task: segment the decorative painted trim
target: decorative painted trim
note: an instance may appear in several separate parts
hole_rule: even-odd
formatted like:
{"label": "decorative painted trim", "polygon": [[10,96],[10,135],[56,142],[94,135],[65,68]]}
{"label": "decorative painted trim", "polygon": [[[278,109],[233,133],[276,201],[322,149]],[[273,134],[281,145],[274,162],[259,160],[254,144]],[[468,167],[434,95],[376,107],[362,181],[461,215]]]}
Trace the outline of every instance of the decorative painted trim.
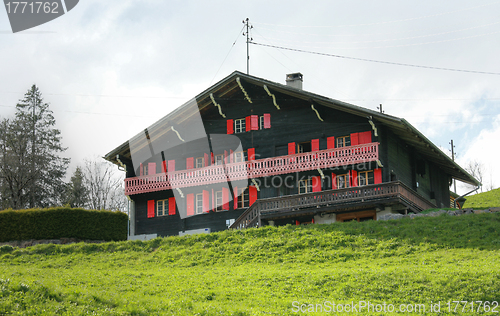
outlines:
{"label": "decorative painted trim", "polygon": [[378,137],[377,129],[374,124],[372,120],[369,120],[370,125],[371,125],[374,132],[374,136]]}
{"label": "decorative painted trim", "polygon": [[239,77],[237,77],[236,80],[239,86],[243,93],[244,93],[245,97],[249,103],[252,103],[252,101],[248,95],[248,94],[245,90],[242,85]]}
{"label": "decorative painted trim", "polygon": [[177,134],[178,138],[183,142],[185,142],[185,140],[180,136],[179,132],[175,130],[173,126],[171,127],[172,131],[173,131]]}
{"label": "decorative painted trim", "polygon": [[184,199],[184,195],[183,192],[179,189],[181,188],[176,188],[176,189],[180,195],[182,199],[183,197]]}
{"label": "decorative painted trim", "polygon": [[271,93],[266,85],[263,85],[264,90],[268,93],[268,95],[272,97],[273,101],[273,103],[276,107],[279,111],[280,109],[280,108],[276,101],[276,99],[275,95]]}
{"label": "decorative painted trim", "polygon": [[380,160],[378,160],[376,161],[378,166],[381,168],[383,167],[383,166]]}
{"label": "decorative painted trim", "polygon": [[226,118],[226,117],[222,112],[221,107],[215,100],[212,93],[211,92],[210,97],[213,103],[216,107],[218,107],[220,115],[224,118]]}
{"label": "decorative painted trim", "polygon": [[317,110],[315,109],[313,104],[311,104],[311,106],[312,110],[316,112],[316,114],[320,121],[324,121],[320,116]]}
{"label": "decorative painted trim", "polygon": [[260,191],[260,187],[258,185],[255,179],[251,179],[253,183],[257,190],[258,191]]}
{"label": "decorative painted trim", "polygon": [[322,179],[326,179],[325,178],[324,174],[320,168],[317,169]]}

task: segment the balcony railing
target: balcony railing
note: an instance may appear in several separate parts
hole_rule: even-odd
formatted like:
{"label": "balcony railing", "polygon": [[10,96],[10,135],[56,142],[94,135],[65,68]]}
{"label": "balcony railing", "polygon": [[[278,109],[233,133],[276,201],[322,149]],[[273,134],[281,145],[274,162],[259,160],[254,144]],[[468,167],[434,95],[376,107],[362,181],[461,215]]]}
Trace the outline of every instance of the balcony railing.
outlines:
{"label": "balcony railing", "polygon": [[303,209],[328,207],[340,209],[344,206],[349,207],[356,203],[363,205],[373,204],[374,202],[383,204],[384,201],[397,202],[403,204],[413,211],[419,212],[426,209],[437,207],[399,181],[387,183],[340,189],[278,197],[258,200],[250,207],[232,224],[230,228],[236,228],[261,227],[261,217],[271,218],[274,216],[278,217],[285,213],[289,214]]}
{"label": "balcony railing", "polygon": [[158,191],[217,183],[236,180],[264,177],[310,170],[330,168],[348,165],[377,161],[379,157],[378,148],[380,144],[376,142],[367,144],[302,153],[268,158],[236,163],[231,163],[220,165],[214,165],[196,169],[182,170],[166,173],[129,178],[125,178],[125,194],[130,195]]}

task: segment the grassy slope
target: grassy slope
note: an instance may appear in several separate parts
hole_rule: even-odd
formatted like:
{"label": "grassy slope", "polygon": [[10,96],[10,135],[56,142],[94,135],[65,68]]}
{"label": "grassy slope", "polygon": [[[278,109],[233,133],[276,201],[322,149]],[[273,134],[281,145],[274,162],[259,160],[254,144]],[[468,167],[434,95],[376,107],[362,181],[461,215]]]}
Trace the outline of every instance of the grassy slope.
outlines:
{"label": "grassy slope", "polygon": [[464,205],[464,208],[481,208],[500,207],[500,188],[489,191],[465,197],[467,199]]}
{"label": "grassy slope", "polygon": [[269,227],[186,237],[159,238],[148,242],[121,242],[101,244],[44,245],[0,253],[0,315],[264,315],[298,315],[292,312],[292,302],[320,304],[325,301],[346,302],[365,300],[375,303],[409,304],[456,300],[499,301],[500,285],[500,213],[451,217],[419,218],[396,221],[349,223],[300,227],[290,226],[277,228]]}

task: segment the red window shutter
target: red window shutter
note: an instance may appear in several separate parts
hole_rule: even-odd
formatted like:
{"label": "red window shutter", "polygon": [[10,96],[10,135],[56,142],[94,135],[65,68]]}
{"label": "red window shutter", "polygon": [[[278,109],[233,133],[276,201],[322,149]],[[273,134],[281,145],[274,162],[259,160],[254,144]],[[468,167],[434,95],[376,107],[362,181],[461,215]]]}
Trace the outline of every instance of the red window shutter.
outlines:
{"label": "red window shutter", "polygon": [[210,211],[209,200],[209,192],[207,190],[203,190],[203,211],[204,213],[208,213]]}
{"label": "red window shutter", "polygon": [[208,154],[205,153],[204,156],[204,166],[207,167],[208,167],[209,163],[209,158]]}
{"label": "red window shutter", "polygon": [[212,197],[211,201],[212,199],[211,208],[214,212],[216,209],[215,204],[214,206],[215,202],[214,191],[212,187]]}
{"label": "red window shutter", "polygon": [[374,170],[374,183],[377,184],[381,184],[382,182],[382,173],[380,168],[378,168]]}
{"label": "red window shutter", "polygon": [[369,131],[365,132],[359,133],[359,144],[364,144],[371,143],[372,141],[372,137],[371,131]]}
{"label": "red window shutter", "polygon": [[175,215],[176,213],[176,206],[175,197],[171,197],[170,199],[169,197],[169,215]]}
{"label": "red window shutter", "polygon": [[311,141],[311,151],[319,151],[319,139],[314,139],[312,140]]}
{"label": "red window shutter", "polygon": [[350,135],[351,145],[352,146],[359,145],[359,133],[354,133]]}
{"label": "red window shutter", "polygon": [[233,187],[234,199],[234,209],[235,211],[238,207],[238,189],[237,187]]}
{"label": "red window shutter", "polygon": [[156,163],[152,162],[148,163],[148,174],[151,175],[157,174],[156,173]]}
{"label": "red window shutter", "polygon": [[214,165],[215,164],[215,160],[213,152],[211,152],[211,164]]}
{"label": "red window shutter", "polygon": [[188,157],[190,158],[186,158],[186,169],[193,169],[194,167],[194,158],[192,157]]}
{"label": "red window shutter", "polygon": [[259,116],[257,115],[251,115],[251,130],[258,130],[259,128]]}
{"label": "red window shutter", "polygon": [[299,226],[300,224],[300,223],[297,219],[295,222],[296,226]]}
{"label": "red window shutter", "polygon": [[320,192],[321,190],[321,177],[319,176],[316,176],[312,177],[312,191],[315,192]]}
{"label": "red window shutter", "polygon": [[234,134],[234,121],[233,119],[229,119],[228,121],[227,119],[227,134]]}
{"label": "red window shutter", "polygon": [[162,173],[166,173],[167,171],[167,166],[166,161],[163,160],[161,164],[161,171]]}
{"label": "red window shutter", "polygon": [[248,161],[256,160],[255,159],[255,148],[249,148],[247,151],[248,157]]}
{"label": "red window shutter", "polygon": [[191,216],[194,215],[194,194],[187,194],[186,198],[187,204],[187,216]]}
{"label": "red window shutter", "polygon": [[230,150],[229,159],[230,163],[233,163],[234,161],[234,154],[233,150]]}
{"label": "red window shutter", "polygon": [[251,206],[257,199],[257,190],[255,186],[249,186],[249,205]]}
{"label": "red window shutter", "polygon": [[358,171],[353,170],[349,171],[350,182],[350,186],[353,187],[357,187],[358,185],[358,181],[357,172]]}
{"label": "red window shutter", "polygon": [[225,149],[224,154],[224,161],[226,165],[228,162],[228,153]]}
{"label": "red window shutter", "polygon": [[169,160],[168,162],[167,171],[170,172],[174,172],[175,170],[175,160]]}
{"label": "red window shutter", "polygon": [[140,169],[139,170],[140,176],[143,176],[143,165],[144,164],[140,163]]}
{"label": "red window shutter", "polygon": [[252,124],[251,116],[247,116],[245,119],[245,123],[246,127],[245,127],[247,132],[251,130],[251,122]]}
{"label": "red window shutter", "polygon": [[147,217],[149,218],[153,218],[155,214],[155,200],[148,200],[147,205]]}
{"label": "red window shutter", "polygon": [[264,116],[264,129],[268,129],[271,128],[271,114],[267,113],[265,113]]}
{"label": "red window shutter", "polygon": [[332,188],[333,190],[337,189],[337,185],[336,174],[334,173],[332,173]]}
{"label": "red window shutter", "polygon": [[222,190],[223,210],[229,210],[229,189],[225,187],[223,187]]}
{"label": "red window shutter", "polygon": [[327,140],[327,149],[331,149],[335,148],[335,137],[328,137]]}
{"label": "red window shutter", "polygon": [[295,142],[291,142],[293,143],[288,143],[288,155],[292,155],[295,154],[295,149],[296,147]]}

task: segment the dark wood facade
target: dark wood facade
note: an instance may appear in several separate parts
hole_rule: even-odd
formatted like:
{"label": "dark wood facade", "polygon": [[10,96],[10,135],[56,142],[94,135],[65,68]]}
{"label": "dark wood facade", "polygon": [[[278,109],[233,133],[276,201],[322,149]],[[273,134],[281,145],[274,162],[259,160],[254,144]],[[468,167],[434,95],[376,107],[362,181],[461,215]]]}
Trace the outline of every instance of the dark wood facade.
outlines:
{"label": "dark wood facade", "polygon": [[[359,218],[353,211],[376,216],[377,212],[417,212],[428,206],[444,207],[449,205],[449,185],[452,178],[476,184],[475,180],[404,120],[316,95],[294,88],[235,72],[107,155],[106,159],[126,168],[126,191],[133,203],[133,234],[177,235],[181,232],[207,228],[214,232],[225,229],[232,223],[234,228],[245,221],[243,227],[273,224],[313,223],[317,217],[327,214],[339,214],[339,220]],[[308,196],[311,204],[298,207],[282,204],[281,209],[274,212],[260,208],[261,202],[273,203]],[[348,199],[337,198],[339,191],[349,195]],[[313,202],[326,200],[324,204]],[[366,194],[377,198],[371,200]],[[250,220],[257,225],[248,225]]]}

